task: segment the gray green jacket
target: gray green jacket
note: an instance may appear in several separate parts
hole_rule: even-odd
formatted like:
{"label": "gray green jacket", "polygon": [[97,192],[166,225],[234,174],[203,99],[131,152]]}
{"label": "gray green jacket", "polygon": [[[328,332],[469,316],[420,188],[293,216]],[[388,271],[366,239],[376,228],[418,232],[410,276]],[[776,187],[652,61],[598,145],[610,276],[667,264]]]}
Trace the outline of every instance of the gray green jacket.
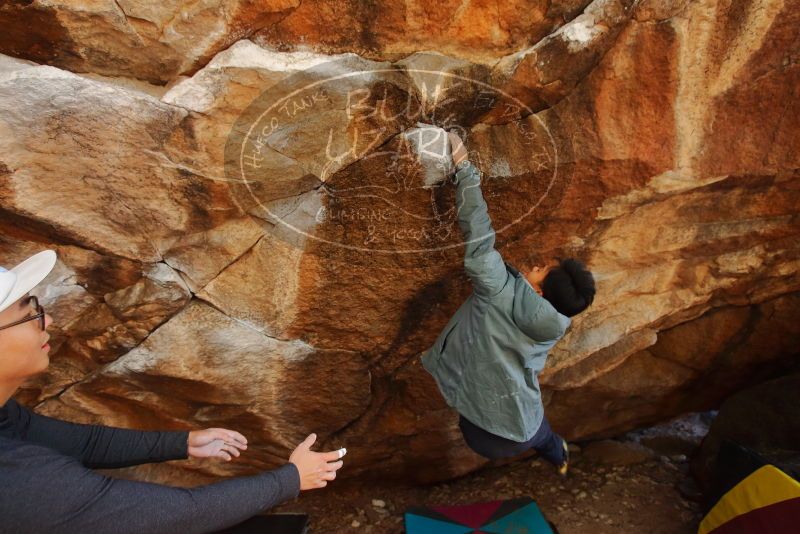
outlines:
{"label": "gray green jacket", "polygon": [[422,356],[423,366],[435,379],[447,404],[476,425],[494,434],[519,442],[528,441],[540,427],[544,412],[538,380],[548,352],[565,333],[571,322],[570,318],[558,312],[547,300],[540,296],[521,273],[505,262],[495,247],[495,234],[480,187],[481,173],[471,163],[456,173],[456,204],[459,224],[465,239],[465,268],[473,284],[473,292],[458,309],[433,344]]}

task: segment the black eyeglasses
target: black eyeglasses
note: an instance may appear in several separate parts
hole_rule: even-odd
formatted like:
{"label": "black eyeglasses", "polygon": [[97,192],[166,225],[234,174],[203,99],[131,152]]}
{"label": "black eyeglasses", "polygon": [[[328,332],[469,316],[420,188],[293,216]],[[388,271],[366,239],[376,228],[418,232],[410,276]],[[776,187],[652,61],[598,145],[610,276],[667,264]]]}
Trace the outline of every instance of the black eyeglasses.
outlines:
{"label": "black eyeglasses", "polygon": [[29,321],[38,319],[39,327],[43,332],[45,329],[45,312],[42,306],[38,304],[38,299],[34,296],[30,296],[27,301],[32,304],[37,313],[6,325],[0,326],[0,330],[12,327]]}

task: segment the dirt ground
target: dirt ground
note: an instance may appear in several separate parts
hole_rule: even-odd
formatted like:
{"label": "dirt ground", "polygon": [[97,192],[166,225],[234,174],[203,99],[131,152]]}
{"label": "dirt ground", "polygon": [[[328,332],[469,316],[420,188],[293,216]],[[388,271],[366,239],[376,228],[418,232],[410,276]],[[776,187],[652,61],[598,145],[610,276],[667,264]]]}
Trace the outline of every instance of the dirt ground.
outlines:
{"label": "dirt ground", "polygon": [[368,487],[346,481],[336,482],[323,489],[304,492],[296,499],[275,508],[272,512],[303,512],[309,514],[311,533],[345,533],[349,532],[404,533],[403,514],[407,507],[421,505],[453,505],[529,496],[536,501],[547,519],[553,523],[561,534],[639,532],[676,534],[695,532],[702,517],[699,504],[683,497],[677,486],[692,487],[693,483],[688,474],[688,462],[683,454],[667,456],[628,442],[606,441],[585,444],[582,450],[575,449],[571,455],[571,472],[569,478],[561,479],[550,464],[534,457],[498,467],[491,467],[449,482],[423,487]]}

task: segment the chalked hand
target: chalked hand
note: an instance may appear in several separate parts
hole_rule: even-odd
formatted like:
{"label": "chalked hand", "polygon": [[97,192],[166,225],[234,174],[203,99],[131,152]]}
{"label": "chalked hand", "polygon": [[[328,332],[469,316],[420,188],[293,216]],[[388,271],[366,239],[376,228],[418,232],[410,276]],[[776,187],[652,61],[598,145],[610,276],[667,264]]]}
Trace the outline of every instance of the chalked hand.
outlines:
{"label": "chalked hand", "polygon": [[417,157],[418,164],[422,167],[423,175],[423,188],[432,188],[447,180],[454,170],[450,150],[450,143],[446,131],[434,125],[418,122],[416,126],[404,132],[404,137],[410,144]]}

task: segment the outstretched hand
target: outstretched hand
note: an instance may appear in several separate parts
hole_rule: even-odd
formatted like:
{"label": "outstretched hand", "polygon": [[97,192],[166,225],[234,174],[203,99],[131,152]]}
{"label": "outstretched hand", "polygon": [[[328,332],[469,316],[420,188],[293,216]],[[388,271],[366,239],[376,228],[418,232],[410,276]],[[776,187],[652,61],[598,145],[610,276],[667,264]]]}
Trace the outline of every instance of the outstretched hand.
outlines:
{"label": "outstretched hand", "polygon": [[468,154],[463,142],[458,134],[451,132],[447,132],[449,142],[454,164],[458,164],[463,160],[467,158]]}
{"label": "outstretched hand", "polygon": [[297,467],[301,482],[300,489],[305,490],[325,487],[328,482],[335,479],[337,470],[341,468],[343,464],[342,458],[347,452],[345,448],[326,452],[316,452],[309,450],[316,440],[316,434],[312,433],[294,449],[290,457],[289,461]]}
{"label": "outstretched hand", "polygon": [[237,432],[221,428],[210,428],[207,429],[189,432],[188,445],[188,453],[190,457],[199,458],[220,458],[226,461],[230,461],[234,456],[238,457],[240,454],[239,449],[243,450],[247,448],[247,440],[243,435]]}

